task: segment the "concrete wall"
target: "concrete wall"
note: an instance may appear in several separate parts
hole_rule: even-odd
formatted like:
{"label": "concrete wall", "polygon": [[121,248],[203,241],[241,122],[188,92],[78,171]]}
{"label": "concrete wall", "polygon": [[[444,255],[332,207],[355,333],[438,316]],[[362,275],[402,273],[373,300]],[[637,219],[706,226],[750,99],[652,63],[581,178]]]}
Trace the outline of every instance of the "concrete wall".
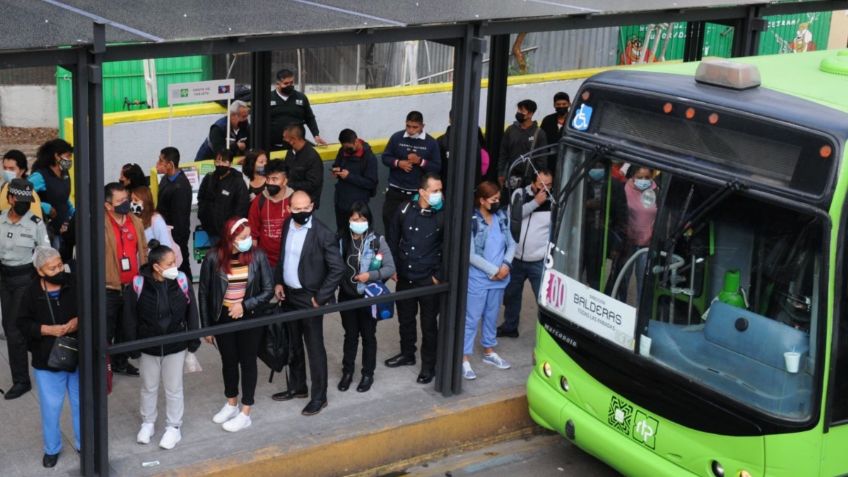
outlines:
{"label": "concrete wall", "polygon": [[841,11],[834,11],[832,16],[828,46],[829,49],[843,48],[848,47],[848,10]]}
{"label": "concrete wall", "polygon": [[[329,142],[334,143],[342,129],[351,128],[367,140],[387,138],[393,133],[403,128],[406,114],[413,109],[423,112],[427,131],[435,135],[441,134],[447,127],[451,100],[451,92],[432,93],[317,104],[314,109],[322,136]],[[155,165],[160,149],[168,144],[168,119],[110,124],[104,129],[106,178],[117,178],[122,165],[129,162],[136,162],[146,169]],[[538,118],[553,112],[552,97],[559,90],[574,95],[582,80],[568,80],[516,85],[509,87],[507,98],[507,112],[504,123],[510,123],[515,112],[514,105],[522,99],[532,99],[539,104]],[[220,116],[210,115],[173,118],[173,145],[178,148],[186,161],[193,160],[199,146],[206,136],[209,126]],[[487,87],[481,90],[480,126],[485,126],[485,110]]]}
{"label": "concrete wall", "polygon": [[46,127],[55,128],[58,123],[57,91],[55,85],[10,85],[8,86],[0,86],[0,125],[16,127]]}

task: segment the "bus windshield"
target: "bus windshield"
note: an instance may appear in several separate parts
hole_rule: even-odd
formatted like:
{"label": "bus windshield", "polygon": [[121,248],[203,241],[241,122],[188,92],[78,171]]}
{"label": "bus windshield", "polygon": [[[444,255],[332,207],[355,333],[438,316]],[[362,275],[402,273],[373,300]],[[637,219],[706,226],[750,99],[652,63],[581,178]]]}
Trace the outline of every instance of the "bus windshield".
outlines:
{"label": "bus windshield", "polygon": [[[540,297],[541,307],[553,316],[632,353],[634,359],[647,360],[681,375],[696,386],[702,386],[772,417],[799,422],[809,419],[813,410],[817,326],[823,321],[823,240],[827,225],[822,218],[760,200],[731,184],[720,186],[634,164],[622,165],[599,159],[561,202]],[[573,170],[594,157],[585,150],[567,149],[558,188],[564,188]]]}

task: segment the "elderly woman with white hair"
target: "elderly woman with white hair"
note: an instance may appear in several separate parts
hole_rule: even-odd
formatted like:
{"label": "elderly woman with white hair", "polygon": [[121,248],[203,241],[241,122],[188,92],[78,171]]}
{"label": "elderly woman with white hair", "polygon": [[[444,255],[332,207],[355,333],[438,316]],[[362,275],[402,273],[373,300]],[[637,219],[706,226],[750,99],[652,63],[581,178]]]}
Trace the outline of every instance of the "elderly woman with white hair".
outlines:
{"label": "elderly woman with white hair", "polygon": [[73,425],[75,450],[80,448],[79,373],[77,362],[76,336],[78,327],[78,318],[76,296],[71,275],[65,272],[64,265],[58,251],[46,246],[40,246],[35,249],[33,261],[38,277],[24,294],[18,318],[18,325],[23,335],[27,337],[28,348],[32,356],[31,361],[38,390],[42,425],[44,450],[43,465],[48,468],[55,466],[62,448],[62,437],[60,429],[60,418],[66,395],[69,399]]}

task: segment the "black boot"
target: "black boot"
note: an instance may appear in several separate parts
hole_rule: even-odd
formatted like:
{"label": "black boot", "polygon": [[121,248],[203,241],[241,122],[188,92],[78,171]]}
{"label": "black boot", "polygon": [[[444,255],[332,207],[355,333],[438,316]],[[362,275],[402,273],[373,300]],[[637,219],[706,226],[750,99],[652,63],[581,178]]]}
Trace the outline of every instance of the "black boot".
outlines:
{"label": "black boot", "polygon": [[353,378],[353,374],[348,372],[344,372],[338,384],[338,390],[344,392],[348,390]]}
{"label": "black boot", "polygon": [[357,392],[363,393],[369,391],[374,381],[373,375],[363,375],[359,384],[357,388]]}

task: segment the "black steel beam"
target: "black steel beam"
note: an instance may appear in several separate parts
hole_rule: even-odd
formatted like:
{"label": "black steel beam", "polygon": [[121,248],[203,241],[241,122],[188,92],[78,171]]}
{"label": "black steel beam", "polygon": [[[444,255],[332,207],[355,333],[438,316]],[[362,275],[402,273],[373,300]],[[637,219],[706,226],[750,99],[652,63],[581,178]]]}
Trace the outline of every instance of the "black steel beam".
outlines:
{"label": "black steel beam", "polygon": [[251,88],[252,105],[251,110],[251,137],[250,142],[251,148],[269,150],[271,145],[269,136],[270,128],[270,118],[268,106],[270,99],[272,79],[271,64],[271,51],[259,51],[251,54],[252,81]]}
{"label": "black steel beam", "polygon": [[758,7],[750,7],[745,17],[736,21],[734,25],[734,33],[731,51],[731,56],[736,57],[753,56],[757,54],[759,50],[760,33],[766,30],[767,24],[765,20],[760,15]]}
{"label": "black steel beam", "polygon": [[490,165],[486,175],[488,179],[497,179],[497,161],[504,130],[504,124],[506,108],[507,85],[509,65],[510,35],[504,34],[490,37],[487,104],[486,113],[486,148],[491,158],[495,159]]}
{"label": "black steel beam", "polygon": [[447,195],[445,243],[443,260],[449,283],[453,284],[441,303],[441,315],[439,330],[436,382],[436,389],[446,396],[460,393],[462,387],[461,368],[467,295],[470,231],[470,212],[473,207],[473,194],[477,152],[480,146],[477,133],[479,118],[480,85],[484,43],[479,34],[479,25],[468,25],[454,52],[454,77],[452,99],[453,121],[450,148],[453,160],[448,163],[449,172],[453,185]]}
{"label": "black steel beam", "polygon": [[[79,284],[76,290],[79,316],[80,357],[79,361],[80,383],[81,473],[86,476],[95,475],[95,428],[96,424],[94,403],[95,383],[95,370],[93,354],[96,339],[95,326],[91,319],[94,315],[93,296],[89,287],[83,285],[92,282],[92,261],[84,259],[90,253],[79,246],[78,251],[80,260],[77,265],[76,278]],[[73,93],[73,125],[75,169],[74,178],[76,184],[88,184],[90,180],[89,155],[89,131],[87,118],[88,92],[88,54],[84,51],[78,51],[79,58],[75,61],[76,67],[73,71],[72,89]],[[77,208],[75,233],[77,244],[90,244],[92,232],[88,219],[88,214],[92,207],[92,199],[87,187],[83,187],[75,193],[75,204]]]}
{"label": "black steel beam", "polygon": [[126,353],[137,350],[195,339],[206,336],[228,333],[263,327],[275,323],[282,323],[365,307],[373,304],[413,298],[429,295],[446,293],[450,288],[450,283],[444,283],[437,285],[433,285],[370,298],[366,298],[342,302],[317,308],[313,308],[287,312],[276,313],[256,318],[216,326],[212,328],[207,328],[119,343],[108,347],[107,352],[111,354]]}
{"label": "black steel beam", "polygon": [[412,26],[400,28],[392,27],[344,31],[258,36],[238,37],[156,43],[145,43],[110,46],[104,61],[115,61],[156,57],[156,58],[192,55],[207,55],[243,52],[270,51],[303,48],[312,48],[377,43],[399,42],[409,40],[440,40],[461,37],[464,27],[461,23],[430,26]]}
{"label": "black steel beam", "polygon": [[94,44],[87,54],[86,67],[86,84],[78,84],[87,88],[87,105],[74,115],[82,117],[82,122],[87,122],[87,143],[88,153],[77,159],[77,184],[75,198],[78,204],[78,223],[77,262],[80,266],[77,282],[87,307],[79,309],[80,315],[85,321],[82,326],[91,327],[92,339],[86,352],[92,375],[85,393],[93,399],[85,405],[93,407],[94,433],[86,438],[91,449],[84,447],[86,455],[83,460],[92,460],[93,466],[87,469],[88,475],[109,476],[108,437],[108,404],[106,390],[106,335],[105,270],[101,265],[105,258],[103,169],[104,159],[102,73],[102,55],[105,50],[105,24],[94,23]]}
{"label": "black steel beam", "polygon": [[80,52],[86,51],[83,47],[75,47],[50,50],[17,51],[9,52],[0,52],[0,69],[64,65],[72,65],[78,62]]}
{"label": "black steel beam", "polygon": [[702,21],[690,22],[687,25],[684,49],[683,61],[686,62],[695,61],[699,61],[702,59],[705,36],[705,26],[706,22]]}

